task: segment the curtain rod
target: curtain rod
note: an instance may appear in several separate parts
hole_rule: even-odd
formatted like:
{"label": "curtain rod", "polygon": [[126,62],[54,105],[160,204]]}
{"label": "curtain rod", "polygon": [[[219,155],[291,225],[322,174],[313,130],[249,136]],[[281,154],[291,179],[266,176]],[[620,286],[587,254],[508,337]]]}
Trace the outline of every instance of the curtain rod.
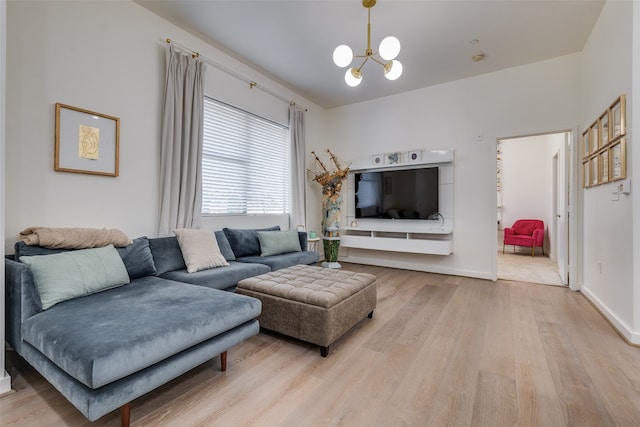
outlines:
{"label": "curtain rod", "polygon": [[199,53],[180,44],[167,37],[166,43],[174,45],[186,51],[190,51],[193,58],[197,58],[232,76],[249,84],[249,89],[257,88],[268,94],[285,102],[292,106],[296,106],[306,112],[307,108],[297,104],[297,103],[284,97],[264,86],[258,85],[258,83],[236,72],[225,66],[199,54]]}

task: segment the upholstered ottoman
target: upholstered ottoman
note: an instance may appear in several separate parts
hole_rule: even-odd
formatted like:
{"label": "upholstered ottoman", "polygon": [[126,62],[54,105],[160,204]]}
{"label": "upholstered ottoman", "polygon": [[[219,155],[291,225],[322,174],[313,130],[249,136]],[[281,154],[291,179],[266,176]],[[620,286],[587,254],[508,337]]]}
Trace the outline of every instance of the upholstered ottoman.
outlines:
{"label": "upholstered ottoman", "polygon": [[371,318],[377,302],[376,277],[370,274],[304,265],[297,265],[292,267],[244,279],[238,283],[236,292],[242,294],[254,297],[262,301],[262,313],[258,319],[261,327],[276,332],[321,346],[321,356],[326,357],[329,353],[330,345],[365,317]]}

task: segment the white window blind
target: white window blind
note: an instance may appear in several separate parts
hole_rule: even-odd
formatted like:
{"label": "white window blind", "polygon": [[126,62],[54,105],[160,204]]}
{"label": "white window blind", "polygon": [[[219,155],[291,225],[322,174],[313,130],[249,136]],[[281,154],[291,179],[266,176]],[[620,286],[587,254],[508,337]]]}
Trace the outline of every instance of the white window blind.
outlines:
{"label": "white window blind", "polygon": [[287,214],[289,209],[289,133],[287,127],[257,116],[224,103],[205,97],[204,102],[204,114],[202,176],[203,184],[202,211],[203,215],[232,215]]}

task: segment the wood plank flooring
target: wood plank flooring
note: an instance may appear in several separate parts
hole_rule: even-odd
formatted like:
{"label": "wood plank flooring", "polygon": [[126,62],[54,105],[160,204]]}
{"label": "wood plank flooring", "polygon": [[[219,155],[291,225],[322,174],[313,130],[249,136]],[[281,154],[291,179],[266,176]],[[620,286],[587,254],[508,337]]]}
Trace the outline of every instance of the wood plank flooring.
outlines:
{"label": "wood plank flooring", "polygon": [[[228,372],[220,372],[217,357],[132,403],[132,426],[494,426],[640,426],[640,348],[627,345],[582,295],[564,288],[504,281],[495,282],[378,267],[346,264],[343,268],[371,273],[378,277],[378,304],[373,319],[364,319],[332,347],[329,358],[321,358],[317,347],[282,336],[264,332],[229,350]],[[9,351],[6,364],[16,391],[0,398],[0,426],[119,426],[117,410],[92,424],[17,355]]]}

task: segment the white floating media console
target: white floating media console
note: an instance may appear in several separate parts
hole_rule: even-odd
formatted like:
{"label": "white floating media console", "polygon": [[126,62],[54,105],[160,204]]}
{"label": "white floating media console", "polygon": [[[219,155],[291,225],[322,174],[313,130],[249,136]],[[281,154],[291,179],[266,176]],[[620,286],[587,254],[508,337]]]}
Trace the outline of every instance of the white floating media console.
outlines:
{"label": "white floating media console", "polygon": [[[346,248],[439,255],[450,255],[453,251],[453,169],[454,149],[445,150],[418,150],[406,152],[390,153],[358,159],[352,162],[347,184],[347,194],[345,201],[347,214],[341,232],[341,246]],[[355,174],[361,172],[370,172],[404,170],[409,169],[429,168],[438,166],[438,207],[441,218],[434,220],[378,218],[356,218],[355,197]]]}

